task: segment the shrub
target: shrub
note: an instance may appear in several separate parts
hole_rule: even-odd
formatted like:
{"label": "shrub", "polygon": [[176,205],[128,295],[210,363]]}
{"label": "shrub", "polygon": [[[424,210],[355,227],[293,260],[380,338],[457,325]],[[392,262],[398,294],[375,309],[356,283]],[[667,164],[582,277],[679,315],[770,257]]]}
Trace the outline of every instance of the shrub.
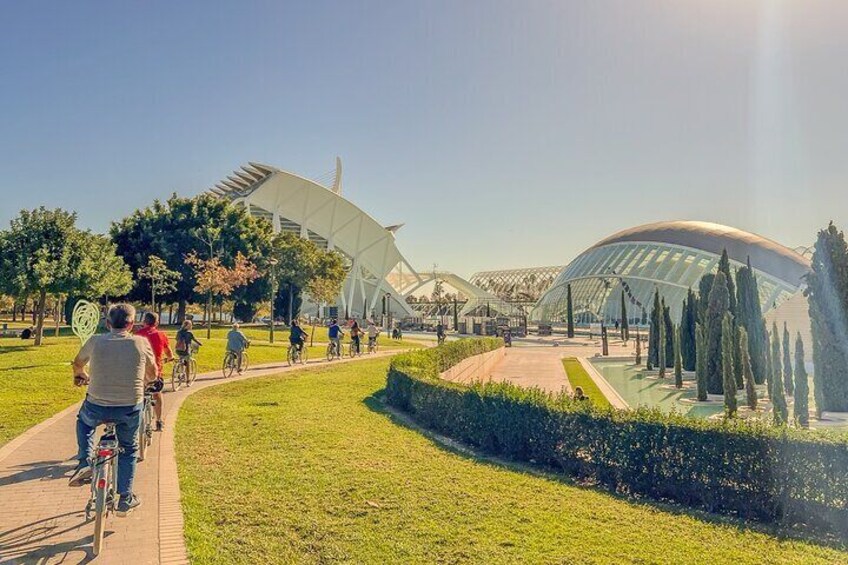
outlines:
{"label": "shrub", "polygon": [[566,395],[552,395],[536,389],[523,389],[507,383],[489,383],[466,386],[440,380],[439,372],[467,357],[500,347],[500,339],[454,341],[440,348],[411,352],[394,357],[387,378],[387,402],[409,413],[419,424],[498,456],[561,468],[566,474],[587,479],[621,493],[674,501],[691,506],[761,520],[816,525],[844,534],[848,529],[848,481],[843,480],[848,464],[848,444],[841,438],[736,419],[721,421],[694,419],[644,408],[633,411],[621,411],[572,400]]}

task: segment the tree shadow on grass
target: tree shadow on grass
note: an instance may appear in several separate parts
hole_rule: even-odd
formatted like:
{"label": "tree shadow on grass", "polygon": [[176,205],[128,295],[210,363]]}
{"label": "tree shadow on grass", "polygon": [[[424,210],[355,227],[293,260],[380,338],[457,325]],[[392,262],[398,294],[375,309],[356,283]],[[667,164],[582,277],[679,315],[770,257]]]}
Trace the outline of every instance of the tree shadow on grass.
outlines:
{"label": "tree shadow on grass", "polygon": [[814,543],[826,547],[843,551],[848,550],[848,536],[844,539],[814,531],[803,530],[799,527],[788,527],[746,520],[732,516],[713,513],[673,503],[631,496],[615,492],[593,483],[578,480],[559,471],[555,468],[510,460],[487,454],[478,449],[423,427],[413,421],[409,415],[385,404],[385,389],[381,389],[361,401],[371,411],[384,416],[394,424],[415,432],[429,440],[439,450],[500,470],[506,469],[568,486],[583,488],[634,506],[655,509],[672,515],[689,517],[705,523],[732,528],[740,533],[754,532],[770,536],[782,541],[801,541]]}

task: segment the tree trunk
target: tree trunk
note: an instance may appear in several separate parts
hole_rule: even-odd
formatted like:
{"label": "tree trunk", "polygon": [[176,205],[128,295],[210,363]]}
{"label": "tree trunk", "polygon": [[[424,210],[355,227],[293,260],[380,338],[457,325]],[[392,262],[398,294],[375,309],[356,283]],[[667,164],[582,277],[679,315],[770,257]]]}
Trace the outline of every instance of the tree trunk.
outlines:
{"label": "tree trunk", "polygon": [[58,294],[56,297],[55,312],[54,319],[55,317],[55,337],[59,337],[61,319],[62,315],[62,302],[61,298]]}
{"label": "tree trunk", "polygon": [[211,338],[211,327],[212,305],[212,296],[209,292],[207,299],[206,312],[207,340]]}
{"label": "tree trunk", "polygon": [[173,304],[170,304],[169,307],[169,318],[168,325],[174,325],[173,316]]}
{"label": "tree trunk", "polygon": [[177,318],[177,324],[181,324],[185,321],[186,313],[186,309],[187,305],[185,300],[181,299],[178,303]]}
{"label": "tree trunk", "polygon": [[43,339],[43,331],[47,294],[45,290],[41,290],[39,296],[37,305],[33,313],[36,318],[35,345],[38,346],[42,345]]}

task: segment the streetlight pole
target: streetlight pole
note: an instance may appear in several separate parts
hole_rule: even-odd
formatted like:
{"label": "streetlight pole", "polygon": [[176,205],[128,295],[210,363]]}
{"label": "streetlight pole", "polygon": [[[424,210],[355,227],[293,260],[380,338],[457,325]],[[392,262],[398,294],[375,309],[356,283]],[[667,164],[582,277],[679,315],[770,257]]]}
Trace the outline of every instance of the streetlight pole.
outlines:
{"label": "streetlight pole", "polygon": [[275,340],[275,304],[277,291],[276,288],[276,270],[277,260],[273,258],[269,262],[271,267],[270,271],[271,279],[271,292],[270,315],[270,328],[269,341],[272,345]]}

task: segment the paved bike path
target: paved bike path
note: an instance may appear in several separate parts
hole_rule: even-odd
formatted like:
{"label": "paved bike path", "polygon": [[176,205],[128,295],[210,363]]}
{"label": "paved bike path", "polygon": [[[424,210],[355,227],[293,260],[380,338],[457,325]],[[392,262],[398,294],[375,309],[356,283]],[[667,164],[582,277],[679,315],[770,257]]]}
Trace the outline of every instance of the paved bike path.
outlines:
{"label": "paved bike path", "polygon": [[[67,476],[76,463],[75,423],[78,405],[73,406],[32,428],[0,449],[0,564],[34,563],[45,564],[59,563],[74,564],[93,562],[124,565],[187,563],[174,446],[174,424],[179,407],[188,395],[213,385],[298,370],[301,366],[289,367],[283,362],[253,367],[243,375],[224,379],[219,371],[200,375],[193,386],[165,394],[165,432],[157,434],[144,462],[138,464],[134,489],[142,500],[142,506],[123,519],[113,516],[108,519],[103,549],[97,558],[92,555],[93,522],[86,522],[84,512],[89,491],[87,487],[72,488],[67,485]],[[341,361],[351,362],[396,354],[398,349]],[[308,362],[306,366],[319,366],[320,360]]]}

